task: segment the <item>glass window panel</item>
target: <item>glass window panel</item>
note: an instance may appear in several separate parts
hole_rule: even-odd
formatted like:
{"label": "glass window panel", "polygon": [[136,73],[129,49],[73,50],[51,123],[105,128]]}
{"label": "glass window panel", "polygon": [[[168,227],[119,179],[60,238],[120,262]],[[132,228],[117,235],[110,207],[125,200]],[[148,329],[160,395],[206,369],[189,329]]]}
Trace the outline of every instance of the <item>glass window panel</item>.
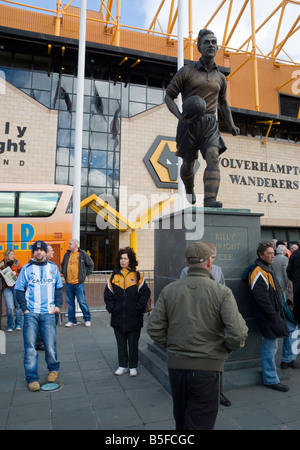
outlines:
{"label": "glass window panel", "polygon": [[90,96],[92,92],[92,81],[89,79],[85,79],[84,82],[84,94]]}
{"label": "glass window panel", "polygon": [[289,137],[292,142],[296,143],[300,143],[300,132],[296,131],[290,131],[289,133]]}
{"label": "glass window panel", "polygon": [[[87,186],[88,173],[88,169],[86,168],[82,168],[81,173],[81,186]],[[74,172],[72,167],[70,170],[70,184],[73,185],[74,183],[73,184],[74,176]]]}
{"label": "glass window panel", "polygon": [[279,128],[276,128],[276,130],[275,135],[277,140],[287,140],[288,138],[288,133],[287,129],[281,128],[277,127]]}
{"label": "glass window panel", "polygon": [[110,138],[115,141],[117,146],[117,141],[119,140],[120,130],[120,118],[118,117],[116,117],[111,120],[109,128],[110,130]]}
{"label": "glass window panel", "polygon": [[48,77],[47,73],[35,72],[33,72],[32,86],[34,89],[51,90],[51,77]]}
{"label": "glass window panel", "polygon": [[[83,131],[82,134],[82,148],[89,148],[89,132],[87,131]],[[75,130],[71,130],[71,147],[75,147]]]}
{"label": "glass window panel", "polygon": [[253,137],[261,137],[261,129],[259,125],[254,122],[247,122],[247,135],[251,135]]}
{"label": "glass window panel", "polygon": [[57,145],[60,147],[69,147],[70,145],[70,130],[66,129],[60,129],[58,130],[57,141]]}
{"label": "glass window panel", "polygon": [[159,104],[163,103],[163,93],[162,89],[149,88],[148,86],[147,91],[147,102],[150,103],[158,105]]}
{"label": "glass window panel", "polygon": [[29,96],[33,97],[33,91],[30,89],[20,88],[21,91],[25,93]]}
{"label": "glass window panel", "polygon": [[[106,191],[105,187],[92,187],[94,188],[89,187],[87,193],[87,197],[93,194],[95,194],[100,197],[101,197],[101,195],[106,193]],[[105,197],[104,198],[105,200]]]}
{"label": "glass window panel", "polygon": [[69,128],[71,127],[72,117],[69,112],[65,111],[59,111],[58,120],[58,127],[61,128]]}
{"label": "glass window panel", "polygon": [[110,84],[110,96],[111,98],[120,99],[121,97],[121,83],[117,83],[114,85],[111,81]]}
{"label": "glass window panel", "polygon": [[[90,224],[88,226],[87,224],[86,230],[89,231],[96,231],[97,229],[96,223],[97,219],[97,214],[89,208],[88,209],[87,214],[87,218],[86,223]],[[91,225],[92,224],[94,225]]]}
{"label": "glass window panel", "polygon": [[[90,114],[84,113],[83,116],[83,130],[89,130],[90,126]],[[75,119],[73,122],[74,127],[75,129],[75,121],[76,123]]]}
{"label": "glass window panel", "polygon": [[[73,91],[73,77],[72,76],[64,75],[61,78],[61,85],[68,93],[72,93]],[[75,93],[77,91],[75,90],[74,90]]]}
{"label": "glass window panel", "polygon": [[146,102],[146,88],[141,86],[130,85],[130,89],[129,93],[130,97],[130,101]]}
{"label": "glass window panel", "polygon": [[148,104],[147,105],[147,110],[149,110],[157,106],[158,105]]}
{"label": "glass window panel", "polygon": [[90,152],[90,167],[91,169],[106,168],[107,166],[107,152],[103,151],[94,151],[94,150]]}
{"label": "glass window panel", "polygon": [[[81,164],[83,168],[86,167],[88,167],[88,160],[89,150],[83,148],[81,158],[82,156]],[[69,164],[72,168],[71,172],[73,172],[74,162],[74,156],[75,150],[76,149],[72,148],[69,150],[70,158],[70,164]]]}
{"label": "glass window panel", "polygon": [[109,194],[113,196],[117,199],[119,195],[118,190],[118,188],[116,187],[112,187],[114,188],[107,188],[106,190],[107,194]]}
{"label": "glass window panel", "polygon": [[50,92],[44,91],[42,91],[34,89],[31,93],[34,99],[49,108],[51,107],[51,101]]}
{"label": "glass window panel", "polygon": [[118,113],[118,115],[120,114],[119,111],[120,101],[118,100],[114,100],[114,99],[109,101],[109,114],[110,116],[114,116],[115,113]]}
{"label": "glass window panel", "polygon": [[87,150],[82,150],[82,167],[88,167],[89,151]]}
{"label": "glass window panel", "polygon": [[119,171],[115,170],[114,171],[108,172],[108,179],[113,187],[118,187],[119,183]]}
{"label": "glass window panel", "polygon": [[295,241],[297,242],[299,240],[300,236],[299,230],[297,229],[292,229],[294,228],[290,229],[289,230],[289,236],[291,241]]}
{"label": "glass window panel", "polygon": [[146,105],[143,103],[136,103],[130,102],[129,107],[129,115],[130,117],[138,114],[146,110]]}
{"label": "glass window panel", "polygon": [[89,186],[106,186],[106,171],[104,170],[95,169],[91,169],[89,173]]}
{"label": "glass window panel", "polygon": [[69,168],[67,167],[57,166],[56,169],[56,184],[69,184]]}
{"label": "glass window panel", "polygon": [[287,229],[283,228],[275,228],[275,237],[278,241],[279,240],[287,241]]}
{"label": "glass window panel", "polygon": [[109,135],[108,138],[108,150],[113,151],[119,152],[120,144],[120,140],[119,135],[117,138],[113,138],[112,135]]}
{"label": "glass window panel", "polygon": [[69,94],[66,90],[62,91],[58,94],[56,103],[55,108],[59,108],[60,110],[67,111],[70,113],[73,112],[75,104],[74,101],[75,101],[74,96]]}
{"label": "glass window panel", "polygon": [[88,184],[88,169],[86,168],[82,168],[81,173],[81,186],[87,186]]}
{"label": "glass window panel", "polygon": [[87,186],[88,184],[88,169],[81,169],[81,186]]}
{"label": "glass window panel", "polygon": [[53,73],[52,76],[52,80],[51,95],[54,103],[54,100],[57,89],[58,84],[59,86],[59,75],[57,73]]}
{"label": "glass window panel", "polygon": [[129,89],[127,85],[126,89],[123,84],[122,89],[122,103],[121,108],[122,106],[121,113],[122,117],[128,117],[129,111],[128,112],[129,104]]}
{"label": "glass window panel", "polygon": [[[85,78],[84,81],[84,95],[86,96],[90,96],[92,91],[91,90],[91,83],[92,83],[90,79]],[[78,90],[77,85],[78,87],[78,79],[76,78],[74,78],[74,92],[77,92]]]}
{"label": "glass window panel", "polygon": [[100,96],[101,95],[93,95],[90,99],[90,105],[91,109],[90,110],[93,114],[98,115],[105,118],[108,114],[108,99]]}
{"label": "glass window panel", "polygon": [[[89,195],[88,196],[88,191],[87,187],[83,187],[81,190],[81,201],[87,198]],[[80,211],[86,211],[87,209],[88,208],[84,208]]]}
{"label": "glass window panel", "polygon": [[14,217],[15,209],[15,192],[0,192],[0,217]]}
{"label": "glass window panel", "polygon": [[108,97],[109,95],[109,83],[108,81],[104,81],[98,80],[94,82],[94,91],[97,90],[98,94],[102,97]]}
{"label": "glass window panel", "polygon": [[12,84],[17,87],[30,88],[31,88],[31,84],[32,72],[28,71],[20,70],[13,70],[12,75]]}
{"label": "glass window panel", "polygon": [[0,78],[6,80],[7,82],[11,82],[12,70],[10,69],[4,68],[0,66]]}
{"label": "glass window panel", "polygon": [[117,152],[108,152],[107,163],[108,170],[109,169],[114,169],[112,168],[119,169],[119,153]]}
{"label": "glass window panel", "polygon": [[90,136],[90,148],[93,149],[97,149],[106,150],[107,148],[107,135],[106,133],[102,133],[92,132]]}
{"label": "glass window panel", "polygon": [[68,166],[69,164],[69,152],[70,152],[69,148],[65,148],[59,147],[57,150],[57,164],[60,165]]}
{"label": "glass window panel", "polygon": [[108,122],[107,118],[98,114],[92,114],[90,117],[90,127],[91,131],[99,131],[106,132],[107,130]]}
{"label": "glass window panel", "polygon": [[89,113],[90,111],[91,98],[92,97],[84,95],[86,96],[84,96],[83,106],[83,110],[85,113]]}
{"label": "glass window panel", "polygon": [[272,233],[272,229],[268,227],[262,227],[261,230],[261,239],[267,241],[272,239],[273,238]]}
{"label": "glass window panel", "polygon": [[19,197],[19,217],[46,217],[51,216],[54,212],[58,203],[61,194],[58,192],[20,192]]}

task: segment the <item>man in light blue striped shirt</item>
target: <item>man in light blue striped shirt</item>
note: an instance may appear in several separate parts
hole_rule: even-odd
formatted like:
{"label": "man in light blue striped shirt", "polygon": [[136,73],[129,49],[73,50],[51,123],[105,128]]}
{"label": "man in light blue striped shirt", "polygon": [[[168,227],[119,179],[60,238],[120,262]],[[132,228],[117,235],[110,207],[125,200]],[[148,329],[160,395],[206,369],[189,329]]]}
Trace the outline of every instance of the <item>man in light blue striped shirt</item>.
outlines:
{"label": "man in light blue striped shirt", "polygon": [[23,337],[24,341],[24,365],[26,380],[31,391],[36,391],[40,389],[38,370],[38,354],[36,350],[36,344],[38,333],[40,332],[45,348],[45,358],[49,373],[47,380],[49,382],[54,382],[57,380],[60,363],[57,359],[56,342],[56,326],[55,313],[59,313],[62,302],[62,281],[58,267],[53,263],[46,259],[47,246],[45,242],[41,241],[37,241],[32,245],[33,258],[22,269],[15,285],[16,295],[17,299],[24,314]]}

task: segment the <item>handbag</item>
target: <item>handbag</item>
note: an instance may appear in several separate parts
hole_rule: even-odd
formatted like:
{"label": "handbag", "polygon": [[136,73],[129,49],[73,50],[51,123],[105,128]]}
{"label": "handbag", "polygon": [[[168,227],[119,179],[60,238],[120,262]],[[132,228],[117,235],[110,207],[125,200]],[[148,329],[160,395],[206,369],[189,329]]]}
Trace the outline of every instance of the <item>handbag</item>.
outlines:
{"label": "handbag", "polygon": [[[147,301],[147,303],[144,311],[142,312],[145,314],[150,313],[152,310],[152,301],[151,296]],[[135,272],[136,279],[136,283],[138,286],[138,280],[139,282],[140,275],[138,271]]]}
{"label": "handbag", "polygon": [[152,302],[151,297],[150,297],[147,302],[147,304],[144,311],[144,314],[149,313],[152,311]]}

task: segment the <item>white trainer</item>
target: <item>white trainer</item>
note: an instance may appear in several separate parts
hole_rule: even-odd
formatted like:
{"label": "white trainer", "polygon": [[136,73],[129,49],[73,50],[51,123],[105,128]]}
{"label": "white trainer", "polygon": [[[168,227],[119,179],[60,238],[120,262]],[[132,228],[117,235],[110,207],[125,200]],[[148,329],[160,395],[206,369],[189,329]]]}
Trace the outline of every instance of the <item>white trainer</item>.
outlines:
{"label": "white trainer", "polygon": [[68,322],[65,324],[65,327],[71,327],[76,326],[76,323]]}
{"label": "white trainer", "polygon": [[120,367],[115,371],[115,375],[121,376],[122,375],[128,372],[129,370],[128,368]]}
{"label": "white trainer", "polygon": [[137,376],[137,369],[136,368],[132,368],[131,370],[130,368],[130,376],[134,377]]}
{"label": "white trainer", "polygon": [[86,327],[90,327],[91,326],[91,322],[90,321],[86,321],[85,324]]}

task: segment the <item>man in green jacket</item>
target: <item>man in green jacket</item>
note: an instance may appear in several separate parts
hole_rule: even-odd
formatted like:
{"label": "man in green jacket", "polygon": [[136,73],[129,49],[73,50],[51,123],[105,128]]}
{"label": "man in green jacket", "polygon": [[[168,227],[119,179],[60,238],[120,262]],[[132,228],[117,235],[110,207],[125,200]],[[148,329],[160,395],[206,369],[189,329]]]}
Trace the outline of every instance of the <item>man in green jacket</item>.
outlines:
{"label": "man in green jacket", "polygon": [[187,276],[166,286],[162,291],[156,303],[148,324],[148,333],[155,342],[167,350],[169,376],[173,400],[173,411],[176,424],[176,430],[208,430],[213,429],[218,411],[220,388],[220,374],[224,369],[224,364],[231,352],[244,346],[248,331],[245,321],[239,312],[233,293],[229,288],[216,282],[210,274],[213,251],[208,245],[202,242],[195,242],[186,249],[185,256],[190,268]]}

